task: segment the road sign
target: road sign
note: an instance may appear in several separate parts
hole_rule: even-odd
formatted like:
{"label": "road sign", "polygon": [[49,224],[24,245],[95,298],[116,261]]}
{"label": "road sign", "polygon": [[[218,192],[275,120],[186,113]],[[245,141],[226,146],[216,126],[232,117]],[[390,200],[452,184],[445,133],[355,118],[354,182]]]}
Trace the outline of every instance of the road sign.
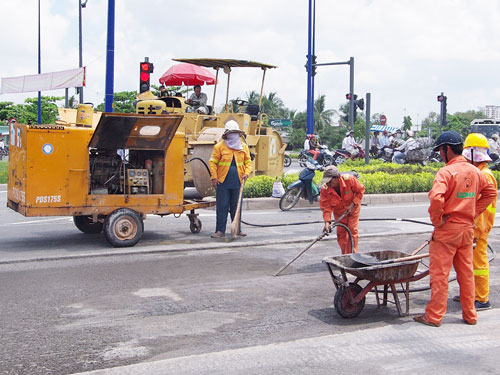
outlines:
{"label": "road sign", "polygon": [[380,124],[382,125],[386,125],[387,119],[385,115],[381,115],[380,118]]}
{"label": "road sign", "polygon": [[291,120],[289,119],[270,119],[269,122],[271,126],[290,126],[291,124]]}

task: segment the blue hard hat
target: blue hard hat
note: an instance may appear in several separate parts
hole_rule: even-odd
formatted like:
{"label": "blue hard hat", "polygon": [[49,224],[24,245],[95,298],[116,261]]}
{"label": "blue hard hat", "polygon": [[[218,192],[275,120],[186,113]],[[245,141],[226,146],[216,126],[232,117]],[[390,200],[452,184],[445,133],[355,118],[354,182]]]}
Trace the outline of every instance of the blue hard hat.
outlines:
{"label": "blue hard hat", "polygon": [[463,144],[463,140],[460,134],[455,131],[445,131],[439,136],[433,149],[433,150],[437,152],[438,151],[440,146],[445,145],[458,145]]}

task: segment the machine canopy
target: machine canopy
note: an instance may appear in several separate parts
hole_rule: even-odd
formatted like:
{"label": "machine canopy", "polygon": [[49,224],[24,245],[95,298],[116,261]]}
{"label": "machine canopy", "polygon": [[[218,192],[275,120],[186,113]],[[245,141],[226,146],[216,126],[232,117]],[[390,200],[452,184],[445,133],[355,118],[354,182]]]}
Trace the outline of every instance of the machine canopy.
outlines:
{"label": "machine canopy", "polygon": [[103,113],[92,137],[89,143],[89,148],[93,148],[106,150],[129,149],[167,150],[182,120],[183,115],[148,115],[126,114]]}

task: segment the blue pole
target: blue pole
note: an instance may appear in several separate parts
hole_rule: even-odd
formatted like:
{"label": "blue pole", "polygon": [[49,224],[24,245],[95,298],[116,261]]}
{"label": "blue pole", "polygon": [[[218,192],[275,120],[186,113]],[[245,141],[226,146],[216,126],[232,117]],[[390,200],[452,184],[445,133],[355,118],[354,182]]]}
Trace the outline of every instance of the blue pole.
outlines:
{"label": "blue pole", "polygon": [[114,79],[114,35],[115,13],[115,0],[108,0],[108,24],[107,37],[106,60],[106,73],[105,96],[105,112],[113,112],[113,101]]}
{"label": "blue pole", "polygon": [[[315,80],[315,76],[312,72],[311,75],[311,99],[310,97],[311,105],[311,112],[310,116],[311,120],[311,134],[314,133],[314,94]],[[312,50],[311,57],[313,63],[317,60],[314,58],[315,54],[315,4],[316,0],[313,0],[312,24],[312,45],[311,52]],[[315,71],[315,67],[310,70]]]}
{"label": "blue pole", "polygon": [[[40,12],[40,0],[38,2],[38,74],[41,74],[41,41]],[[41,91],[38,91],[38,124],[41,124]]]}
{"label": "blue pole", "polygon": [[311,120],[311,115],[313,112],[313,105],[311,104],[314,100],[312,94],[313,85],[312,76],[312,15],[313,11],[312,6],[312,1],[314,0],[309,0],[309,6],[308,29],[308,44],[307,67],[307,122],[307,134],[312,134],[314,131],[314,124]]}

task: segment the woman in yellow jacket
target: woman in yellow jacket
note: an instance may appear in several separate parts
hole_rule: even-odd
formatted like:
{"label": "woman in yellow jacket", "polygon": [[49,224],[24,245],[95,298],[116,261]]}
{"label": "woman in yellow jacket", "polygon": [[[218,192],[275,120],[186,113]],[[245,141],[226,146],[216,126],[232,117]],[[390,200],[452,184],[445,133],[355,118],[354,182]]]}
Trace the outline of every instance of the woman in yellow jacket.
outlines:
{"label": "woman in yellow jacket", "polygon": [[[225,236],[228,211],[233,221],[238,203],[239,190],[241,185],[248,177],[251,171],[251,159],[249,150],[247,145],[241,142],[241,134],[243,133],[240,129],[237,122],[233,120],[229,120],[225,125],[225,131],[222,137],[223,139],[215,145],[209,163],[210,172],[213,185],[216,190],[216,231],[210,236],[213,238],[220,238]],[[246,234],[241,232],[240,227],[237,234],[244,237]]]}
{"label": "woman in yellow jacket", "polygon": [[[474,281],[475,281],[475,306],[476,310],[481,310],[490,309],[491,305],[489,301],[489,265],[487,253],[488,239],[489,233],[493,227],[496,210],[496,198],[482,214],[476,217],[474,221],[474,239],[475,247],[473,253]],[[497,182],[491,171],[487,166],[487,162],[492,160],[487,153],[489,146],[487,138],[483,135],[479,133],[470,133],[465,140],[463,155],[469,162],[477,167],[486,177],[490,183],[497,189]],[[459,296],[455,296],[453,300],[460,301]]]}

